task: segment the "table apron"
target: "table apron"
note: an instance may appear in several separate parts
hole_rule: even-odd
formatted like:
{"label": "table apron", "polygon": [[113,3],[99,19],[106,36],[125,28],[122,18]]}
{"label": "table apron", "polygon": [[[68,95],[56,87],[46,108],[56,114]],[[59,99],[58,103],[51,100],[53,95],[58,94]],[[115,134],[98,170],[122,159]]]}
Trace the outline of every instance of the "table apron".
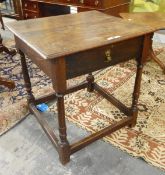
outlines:
{"label": "table apron", "polygon": [[44,59],[29,46],[23,41],[19,39],[19,38],[15,36],[16,46],[17,50],[21,50],[28,58],[32,60],[32,62],[36,64],[40,69],[41,70],[47,75],[51,78],[52,74],[50,69],[49,68],[51,64],[48,60]]}

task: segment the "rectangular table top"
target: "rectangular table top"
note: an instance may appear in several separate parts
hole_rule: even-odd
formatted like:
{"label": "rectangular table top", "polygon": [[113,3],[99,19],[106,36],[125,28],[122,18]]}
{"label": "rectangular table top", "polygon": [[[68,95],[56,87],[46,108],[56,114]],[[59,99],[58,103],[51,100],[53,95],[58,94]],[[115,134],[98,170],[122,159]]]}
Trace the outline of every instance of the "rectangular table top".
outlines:
{"label": "rectangular table top", "polygon": [[122,19],[108,15],[102,13],[97,11],[88,11],[76,14],[72,14],[42,18],[7,23],[7,27],[14,33],[14,35],[27,45],[31,49],[41,56],[44,59],[51,59],[56,58],[91,49],[122,41],[128,39],[143,35],[149,33],[153,32],[153,29],[149,27],[145,27],[144,25],[133,24],[126,21]]}

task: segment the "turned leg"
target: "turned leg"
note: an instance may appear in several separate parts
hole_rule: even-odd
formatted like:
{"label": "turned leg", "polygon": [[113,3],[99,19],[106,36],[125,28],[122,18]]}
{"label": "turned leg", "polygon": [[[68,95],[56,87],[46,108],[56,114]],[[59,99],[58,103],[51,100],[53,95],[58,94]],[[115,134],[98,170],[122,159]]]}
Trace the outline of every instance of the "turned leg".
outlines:
{"label": "turned leg", "polygon": [[151,38],[153,34],[147,34],[149,35],[145,35],[143,45],[142,51],[141,58],[137,58],[137,68],[135,82],[133,94],[132,104],[131,108],[132,114],[132,124],[129,126],[132,127],[136,125],[136,124],[138,112],[138,100],[140,93],[140,88],[141,84],[142,74],[143,67],[147,60],[147,56],[148,57],[151,45],[151,40],[152,42]]}
{"label": "turned leg", "polygon": [[137,64],[137,68],[135,82],[133,94],[132,106],[131,106],[133,121],[132,119],[132,123],[130,127],[134,127],[136,124],[138,113],[138,100],[140,92],[140,87],[142,75],[143,64],[139,62]]}
{"label": "turned leg", "polygon": [[89,73],[86,79],[88,83],[87,88],[88,93],[89,92],[93,92],[94,88],[94,75],[93,77],[92,73]]}
{"label": "turned leg", "polygon": [[52,75],[51,80],[52,78],[52,83],[54,91],[56,92],[57,102],[58,123],[59,129],[59,135],[58,148],[59,158],[62,164],[65,164],[70,161],[70,147],[69,143],[67,139],[67,135],[66,126],[65,115],[64,98],[64,94],[65,94],[67,89],[66,80],[66,66],[65,59],[64,57],[60,57],[62,58],[51,60],[50,63],[50,71]]}
{"label": "turned leg", "polygon": [[25,86],[27,93],[27,97],[28,103],[30,103],[34,102],[35,99],[33,95],[32,90],[30,79],[27,66],[26,61],[26,59],[24,54],[20,49],[19,52],[21,59],[22,71],[24,80]]}
{"label": "turned leg", "polygon": [[59,146],[59,158],[62,164],[65,164],[70,161],[70,148],[69,143],[67,139],[66,126],[65,115],[64,100],[64,96],[60,94],[57,94],[57,104],[58,116],[59,132],[59,139],[60,137]]}

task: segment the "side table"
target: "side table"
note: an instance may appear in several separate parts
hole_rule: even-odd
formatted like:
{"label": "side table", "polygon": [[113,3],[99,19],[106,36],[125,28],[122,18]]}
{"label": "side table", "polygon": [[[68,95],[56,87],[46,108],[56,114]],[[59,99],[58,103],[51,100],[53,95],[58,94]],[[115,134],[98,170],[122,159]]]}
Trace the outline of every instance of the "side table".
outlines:
{"label": "side table", "polygon": [[[153,31],[151,28],[135,24],[131,24],[123,19],[104,14],[97,11],[91,11],[87,12],[82,12],[77,14],[73,14],[34,19],[23,21],[19,21],[7,24],[7,26],[15,35],[16,46],[20,53],[22,68],[27,94],[29,109],[35,116],[49,138],[58,152],[61,163],[66,164],[70,159],[70,155],[83,148],[93,142],[123,127],[128,126],[133,127],[136,123],[138,112],[138,101],[140,90],[140,86],[143,66],[146,61],[150,45],[149,44],[150,38]],[[69,143],[67,136],[67,129],[65,119],[65,110],[64,95],[86,88],[90,92],[96,91],[119,109],[127,116],[120,121],[113,124],[75,143]],[[108,93],[94,81],[94,77],[91,73],[97,70],[111,66],[135,58],[137,62],[137,69],[133,93],[132,100],[132,104],[129,108],[117,99]],[[38,98],[33,94],[25,57],[25,54],[44,72],[49,76],[52,81],[52,85],[54,89],[54,93]],[[37,110],[36,105],[42,102],[46,102],[53,99],[57,100],[59,135],[58,137],[42,116],[42,113]],[[86,81],[72,87],[67,87],[67,80],[84,74],[88,74]]]}
{"label": "side table", "polygon": [[153,34],[151,38],[150,45],[150,52],[149,57],[155,61],[162,69],[165,74],[165,64],[157,58],[152,47],[152,38],[154,34],[154,32],[159,30],[161,29],[165,29],[165,13],[151,12],[136,12],[134,13],[120,13],[120,16],[124,19],[129,20],[127,21],[133,22],[144,25],[145,26],[149,26],[153,28],[154,30]]}

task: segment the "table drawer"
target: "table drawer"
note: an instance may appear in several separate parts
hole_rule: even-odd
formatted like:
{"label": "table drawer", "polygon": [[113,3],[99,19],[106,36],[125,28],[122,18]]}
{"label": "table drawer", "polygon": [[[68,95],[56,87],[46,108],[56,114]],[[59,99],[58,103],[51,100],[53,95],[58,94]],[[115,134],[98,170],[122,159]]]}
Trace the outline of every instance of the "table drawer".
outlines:
{"label": "table drawer", "polygon": [[29,19],[38,18],[39,16],[38,12],[32,12],[27,10],[23,10],[24,18],[25,19]]}
{"label": "table drawer", "polygon": [[25,9],[33,11],[38,11],[38,2],[26,1],[26,0],[22,2],[22,8]]}
{"label": "table drawer", "polygon": [[133,58],[139,59],[140,55],[143,45],[143,37],[137,37],[139,38],[130,39],[119,43],[115,43],[115,44],[102,47],[93,49],[88,51],[85,51],[75,54],[66,57],[66,69],[67,79],[69,79],[78,76],[95,71],[122,62],[126,61]]}

